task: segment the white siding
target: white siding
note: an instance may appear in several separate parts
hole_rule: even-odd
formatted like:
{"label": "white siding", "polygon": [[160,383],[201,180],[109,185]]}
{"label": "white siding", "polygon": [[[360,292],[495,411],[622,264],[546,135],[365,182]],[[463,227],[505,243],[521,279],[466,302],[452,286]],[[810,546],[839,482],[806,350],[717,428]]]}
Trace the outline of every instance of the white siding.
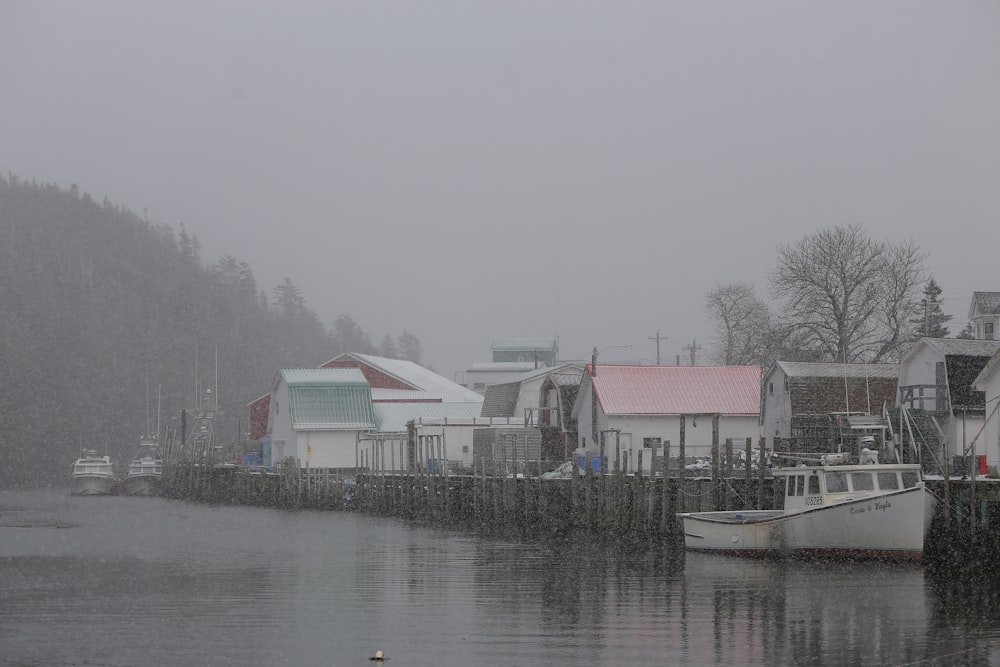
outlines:
{"label": "white siding", "polygon": [[[680,417],[676,415],[661,415],[639,416],[609,416],[607,428],[621,430],[621,452],[628,452],[628,467],[630,472],[637,471],[638,455],[645,438],[660,438],[663,443],[669,441],[671,458],[679,456],[680,430]],[[737,439],[736,449],[744,449],[746,437],[752,438],[753,446],[757,447],[760,433],[757,415],[741,416],[722,415],[719,421],[719,446],[721,452],[728,438]],[[694,418],[688,416],[685,425],[685,458],[690,459],[710,456],[712,445],[712,417]],[[614,469],[617,452],[614,433],[606,435],[605,453],[609,469]],[[643,452],[643,469],[649,472],[651,449]]]}
{"label": "white siding", "polygon": [[1000,413],[992,413],[1000,397],[1000,372],[993,371],[986,379],[984,383],[975,385],[977,389],[985,392],[986,411],[987,419],[985,429],[976,445],[976,453],[987,455],[987,465],[991,467],[1000,467]]}
{"label": "white siding", "polygon": [[358,430],[304,430],[296,433],[296,457],[301,467],[324,468],[352,468],[357,466],[357,440]]}
{"label": "white siding", "polygon": [[[899,372],[898,387],[902,388],[907,386],[924,384],[929,385],[935,384],[936,372],[936,363],[946,361],[941,353],[925,343],[919,343],[917,349],[914,349],[900,365]],[[933,401],[927,406],[930,410],[934,408]],[[897,406],[901,397],[897,391]]]}
{"label": "white siding", "polygon": [[791,421],[792,415],[791,398],[788,386],[788,377],[784,370],[776,365],[763,383],[763,409],[761,433],[766,439],[767,448],[774,449],[774,437],[791,438]]}
{"label": "white siding", "polygon": [[296,439],[291,426],[291,416],[289,408],[288,391],[287,385],[283,380],[279,380],[277,386],[271,396],[269,406],[268,429],[271,435],[272,447],[272,461],[276,463],[287,457],[297,458]]}

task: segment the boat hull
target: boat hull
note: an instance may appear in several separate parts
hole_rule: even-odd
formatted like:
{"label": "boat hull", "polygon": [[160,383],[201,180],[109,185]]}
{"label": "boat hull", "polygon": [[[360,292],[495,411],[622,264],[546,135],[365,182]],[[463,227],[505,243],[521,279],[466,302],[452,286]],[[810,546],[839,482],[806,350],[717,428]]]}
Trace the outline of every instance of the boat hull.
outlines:
{"label": "boat hull", "polygon": [[925,538],[933,513],[935,500],[922,484],[902,491],[863,498],[788,514],[778,511],[718,512],[685,513],[680,515],[683,522],[686,549],[755,557],[789,556],[806,557],[839,557],[911,560],[922,559]]}
{"label": "boat hull", "polygon": [[71,481],[71,494],[84,496],[95,495],[111,495],[115,493],[116,489],[116,481],[113,477],[93,475],[74,475]]}
{"label": "boat hull", "polygon": [[125,495],[138,496],[150,496],[159,495],[161,483],[161,476],[152,474],[132,475],[126,477],[123,483],[123,492]]}

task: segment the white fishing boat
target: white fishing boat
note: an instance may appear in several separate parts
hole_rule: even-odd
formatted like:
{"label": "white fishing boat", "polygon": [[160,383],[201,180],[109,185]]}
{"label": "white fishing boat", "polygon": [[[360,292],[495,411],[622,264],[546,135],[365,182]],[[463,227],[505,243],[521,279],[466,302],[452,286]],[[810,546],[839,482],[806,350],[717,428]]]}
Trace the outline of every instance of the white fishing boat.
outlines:
{"label": "white fishing boat", "polygon": [[686,549],[745,556],[839,557],[912,560],[922,559],[925,538],[934,511],[935,497],[925,488],[919,464],[879,463],[877,452],[863,448],[858,463],[850,464],[845,454],[817,455],[811,466],[803,464],[772,469],[773,475],[784,490],[784,508],[779,510],[693,512],[681,514]]}
{"label": "white fishing boat", "polygon": [[138,451],[130,463],[123,484],[123,490],[126,495],[145,496],[159,494],[162,477],[162,470],[163,464],[157,440],[144,436],[140,441]]}
{"label": "white fishing boat", "polygon": [[71,494],[76,495],[112,495],[117,489],[117,479],[109,456],[98,457],[96,451],[88,450],[74,463],[71,479]]}

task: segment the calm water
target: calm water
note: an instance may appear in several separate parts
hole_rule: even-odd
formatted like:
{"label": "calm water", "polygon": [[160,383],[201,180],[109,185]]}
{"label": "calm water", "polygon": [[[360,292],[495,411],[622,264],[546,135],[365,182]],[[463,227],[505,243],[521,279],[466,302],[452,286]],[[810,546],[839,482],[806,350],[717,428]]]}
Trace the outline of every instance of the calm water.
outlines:
{"label": "calm water", "polygon": [[278,511],[207,506],[153,498],[72,497],[63,492],[0,492],[0,665],[172,665],[361,666],[378,649],[384,650],[392,667],[550,665],[1000,665],[1000,586],[936,586],[919,568],[765,563],[690,554],[679,561],[611,558],[574,547],[512,545],[352,514]]}

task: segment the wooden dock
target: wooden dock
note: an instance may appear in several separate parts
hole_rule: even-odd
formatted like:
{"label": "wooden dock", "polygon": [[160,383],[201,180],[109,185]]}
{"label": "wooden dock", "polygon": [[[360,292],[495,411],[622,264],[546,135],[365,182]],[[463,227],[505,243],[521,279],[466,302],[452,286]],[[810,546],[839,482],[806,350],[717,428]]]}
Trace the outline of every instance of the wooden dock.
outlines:
{"label": "wooden dock", "polygon": [[634,475],[619,471],[601,475],[589,470],[565,479],[487,474],[462,475],[423,471],[373,473],[366,470],[290,468],[274,473],[231,466],[176,464],[164,466],[163,494],[169,497],[214,503],[292,509],[347,510],[472,531],[485,536],[532,541],[553,538],[578,539],[629,547],[683,543],[677,512],[722,509],[768,508],[775,506],[773,480],[761,476],[716,478],[710,476]]}

